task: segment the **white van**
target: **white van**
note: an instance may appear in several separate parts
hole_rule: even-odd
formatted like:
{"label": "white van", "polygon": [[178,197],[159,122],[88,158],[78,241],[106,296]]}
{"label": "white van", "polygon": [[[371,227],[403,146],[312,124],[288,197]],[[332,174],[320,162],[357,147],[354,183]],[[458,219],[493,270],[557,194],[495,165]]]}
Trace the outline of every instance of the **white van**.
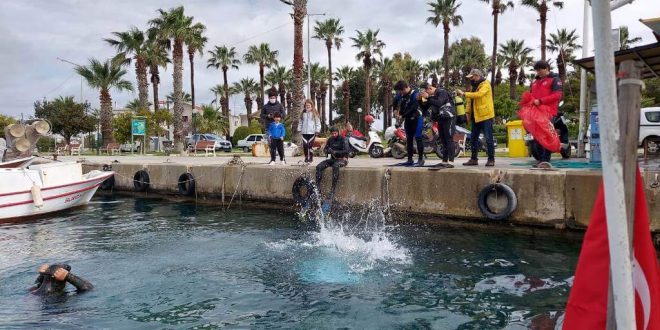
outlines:
{"label": "white van", "polygon": [[649,147],[658,148],[658,144],[660,143],[660,107],[650,107],[646,108],[641,108],[640,115],[639,147],[643,147],[645,139],[649,139],[649,141],[653,141],[653,145],[649,144]]}

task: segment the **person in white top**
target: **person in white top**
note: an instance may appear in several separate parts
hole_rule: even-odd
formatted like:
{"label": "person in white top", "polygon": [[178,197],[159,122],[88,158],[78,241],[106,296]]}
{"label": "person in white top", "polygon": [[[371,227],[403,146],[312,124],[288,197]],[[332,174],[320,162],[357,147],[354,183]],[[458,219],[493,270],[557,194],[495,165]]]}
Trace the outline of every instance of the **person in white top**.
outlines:
{"label": "person in white top", "polygon": [[302,135],[304,155],[305,155],[305,163],[311,163],[313,160],[313,155],[312,148],[316,135],[320,133],[321,127],[320,116],[314,106],[314,101],[307,99],[304,104],[304,108],[298,124],[298,130]]}

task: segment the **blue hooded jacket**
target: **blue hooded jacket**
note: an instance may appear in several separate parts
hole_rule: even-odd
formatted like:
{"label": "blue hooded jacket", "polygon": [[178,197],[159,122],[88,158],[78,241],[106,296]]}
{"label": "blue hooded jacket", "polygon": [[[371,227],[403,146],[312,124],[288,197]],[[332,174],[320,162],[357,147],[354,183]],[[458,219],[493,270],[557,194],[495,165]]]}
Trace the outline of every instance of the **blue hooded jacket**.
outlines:
{"label": "blue hooded jacket", "polygon": [[269,125],[268,129],[268,133],[271,138],[276,139],[284,139],[286,132],[284,124],[280,123],[273,122]]}

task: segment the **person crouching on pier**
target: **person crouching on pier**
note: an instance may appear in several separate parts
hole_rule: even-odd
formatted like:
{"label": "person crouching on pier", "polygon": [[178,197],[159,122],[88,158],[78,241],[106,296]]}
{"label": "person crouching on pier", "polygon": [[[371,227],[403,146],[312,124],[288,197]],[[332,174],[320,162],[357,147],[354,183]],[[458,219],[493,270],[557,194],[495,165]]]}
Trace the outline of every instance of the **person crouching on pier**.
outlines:
{"label": "person crouching on pier", "polygon": [[284,125],[281,122],[281,116],[278,112],[273,115],[273,121],[268,128],[269,142],[271,158],[269,165],[276,165],[276,157],[279,152],[280,163],[283,165],[286,165],[284,154],[284,138],[286,133]]}
{"label": "person crouching on pier", "polygon": [[298,130],[302,135],[303,149],[305,157],[305,163],[307,164],[313,162],[313,153],[312,148],[316,135],[320,133],[321,125],[320,116],[314,106],[314,102],[308,99],[305,102],[303,111],[298,124]]}
{"label": "person crouching on pier", "polygon": [[316,166],[316,182],[319,193],[321,192],[321,184],[323,173],[323,171],[329,167],[332,167],[332,179],[331,196],[334,196],[336,185],[339,175],[339,168],[347,166],[348,162],[348,153],[350,151],[347,138],[341,136],[338,129],[334,126],[330,128],[331,136],[327,141],[324,150],[325,153],[331,155],[331,158],[323,161]]}

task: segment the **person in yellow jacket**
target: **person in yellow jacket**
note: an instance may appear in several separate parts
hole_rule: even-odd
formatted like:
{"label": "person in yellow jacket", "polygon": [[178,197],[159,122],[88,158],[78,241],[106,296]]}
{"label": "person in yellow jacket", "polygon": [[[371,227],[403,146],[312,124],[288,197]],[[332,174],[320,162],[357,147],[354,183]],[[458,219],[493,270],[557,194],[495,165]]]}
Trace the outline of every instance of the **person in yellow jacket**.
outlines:
{"label": "person in yellow jacket", "polygon": [[488,159],[485,166],[490,167],[494,166],[495,162],[495,156],[493,130],[494,120],[495,115],[494,110],[492,91],[489,81],[485,79],[482,72],[477,69],[473,69],[467,77],[471,83],[473,92],[463,92],[461,89],[456,91],[458,95],[464,95],[467,104],[466,111],[472,123],[471,140],[471,148],[472,152],[471,159],[463,164],[465,166],[474,166],[478,165],[478,152],[480,148],[479,134],[483,134],[486,141],[486,148]]}
{"label": "person in yellow jacket", "polygon": [[467,124],[468,122],[465,110],[465,102],[463,98],[461,96],[455,95],[454,100],[455,107],[456,111],[456,124],[459,125]]}

